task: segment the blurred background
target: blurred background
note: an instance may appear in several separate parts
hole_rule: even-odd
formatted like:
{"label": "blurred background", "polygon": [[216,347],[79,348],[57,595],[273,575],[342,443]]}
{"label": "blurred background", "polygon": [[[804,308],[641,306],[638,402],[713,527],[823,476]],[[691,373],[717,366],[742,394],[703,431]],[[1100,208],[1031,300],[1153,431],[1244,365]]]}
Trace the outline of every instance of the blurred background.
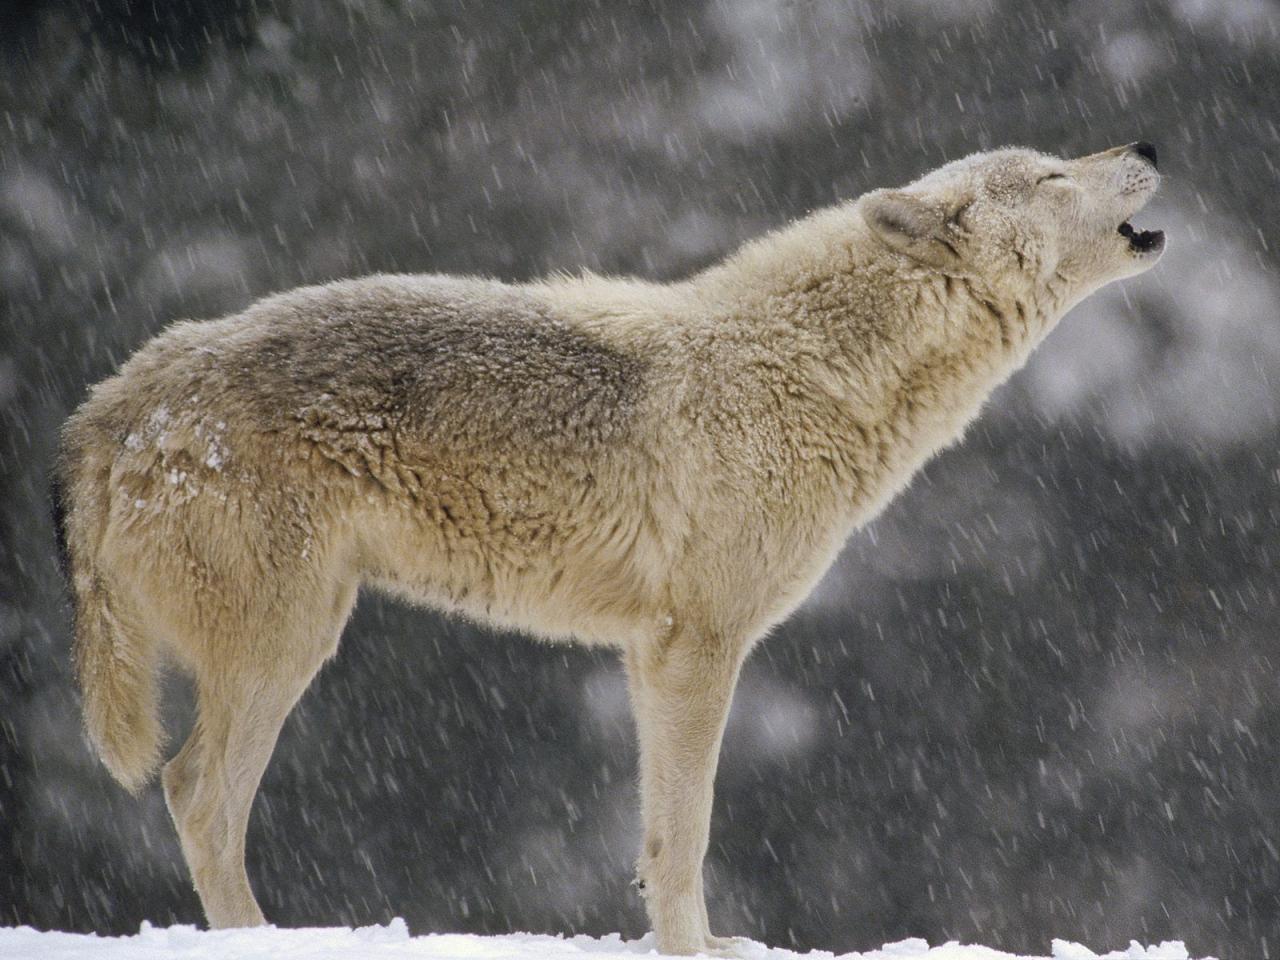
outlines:
{"label": "blurred background", "polygon": [[[747,667],[723,750],[707,874],[714,929],[780,945],[850,951],[913,935],[1043,954],[1054,936],[1108,949],[1180,937],[1195,956],[1280,958],[1280,713],[1276,559],[1280,557],[1280,274],[1280,6],[1270,0],[775,2],[411,2],[407,0],[101,0],[73,3],[7,0],[0,24],[0,923],[117,934],[201,917],[157,785],[135,801],[112,783],[85,747],[69,670],[69,612],[55,561],[45,490],[60,423],[93,383],[170,320],[235,312],[268,291],[374,271],[464,271],[520,281],[556,269],[682,277],[763,231],[876,186],[901,184],[953,157],[1013,142],[1071,156],[1146,137],[1159,145],[1166,187],[1137,224],[1167,228],[1171,248],[1156,271],[1098,294],[1071,314],[958,445],[935,460],[880,520],[857,534],[811,601],[758,649]],[[282,925],[369,924],[403,914],[413,931],[645,932],[642,904],[630,884],[639,838],[633,735],[616,657],[500,636],[365,594],[340,650],[288,722],[253,812],[248,869],[269,918]],[[189,721],[189,691],[173,680],[168,701],[175,744]]]}

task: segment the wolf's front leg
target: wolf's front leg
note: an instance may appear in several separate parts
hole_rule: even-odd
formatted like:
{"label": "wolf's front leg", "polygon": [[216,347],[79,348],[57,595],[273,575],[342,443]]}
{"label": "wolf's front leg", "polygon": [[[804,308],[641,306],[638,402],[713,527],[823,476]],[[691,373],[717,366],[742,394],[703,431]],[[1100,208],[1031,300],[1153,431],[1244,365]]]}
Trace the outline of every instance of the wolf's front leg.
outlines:
{"label": "wolf's front leg", "polygon": [[642,814],[644,822],[644,845],[638,864],[638,874],[660,953],[685,955],[717,951],[721,945],[708,930],[702,884],[702,864],[708,845],[715,768],[728,711],[746,644],[731,644],[702,632],[676,625],[672,632],[630,652],[626,661],[640,745]]}

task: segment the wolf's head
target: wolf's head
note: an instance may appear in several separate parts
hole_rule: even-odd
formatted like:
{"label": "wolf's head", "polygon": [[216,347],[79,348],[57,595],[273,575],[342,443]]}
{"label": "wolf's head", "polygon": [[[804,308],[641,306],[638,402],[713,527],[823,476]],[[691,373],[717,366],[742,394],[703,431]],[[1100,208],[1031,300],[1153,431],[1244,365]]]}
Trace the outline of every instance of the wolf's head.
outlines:
{"label": "wolf's head", "polygon": [[1139,142],[1067,161],[1025,149],[1005,149],[970,156],[946,165],[902,189],[873,191],[858,200],[859,211],[875,236],[890,248],[948,275],[971,276],[999,294],[1029,299],[1042,311],[1059,314],[1107,282],[1144,272],[1157,262],[1165,246],[1163,232],[1134,229],[1128,220],[1149,201],[1159,183],[1154,146]]}

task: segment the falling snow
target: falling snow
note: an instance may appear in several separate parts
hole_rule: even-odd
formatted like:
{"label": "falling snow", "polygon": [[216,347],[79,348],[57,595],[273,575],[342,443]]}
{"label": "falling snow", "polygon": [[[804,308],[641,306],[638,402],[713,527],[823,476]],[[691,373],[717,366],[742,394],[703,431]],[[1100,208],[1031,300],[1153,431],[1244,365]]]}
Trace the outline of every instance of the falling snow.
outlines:
{"label": "falling snow", "polygon": [[[33,0],[0,15],[0,925],[107,934],[141,934],[117,941],[3,930],[0,956],[214,956],[216,944],[243,943],[245,956],[387,954],[445,957],[645,952],[647,921],[631,881],[640,844],[633,735],[622,668],[611,653],[532,644],[366,594],[332,661],[289,721],[252,814],[248,869],[268,917],[283,926],[348,925],[362,929],[207,935],[181,926],[201,917],[158,787],[132,798],[110,783],[84,743],[70,667],[70,625],[47,501],[59,426],[88,388],[170,321],[224,315],[276,290],[378,271],[464,273],[518,280],[562,270],[676,279],[806,211],[911,179],[951,158],[1012,142],[1070,156],[1142,138],[1158,144],[1166,183],[1138,223],[1166,228],[1171,248],[1158,269],[1083,302],[996,397],[963,442],[936,459],[880,519],[856,535],[809,603],[762,644],[746,667],[725,740],[706,876],[712,927],[790,949],[856,950],[917,936],[1039,956],[1052,935],[1104,949],[1180,939],[1194,957],[1280,958],[1280,582],[1280,119],[1280,9],[1271,0],[1024,0],[523,2],[388,0],[215,0],[183,4]],[[207,496],[206,471],[236,472],[224,425],[203,419],[201,397],[181,395],[119,439],[134,454],[163,445],[168,430],[201,427],[201,454],[172,476],[174,496]],[[1004,954],[907,942],[864,957],[995,958]],[[409,938],[400,915],[413,930],[493,935],[532,929],[619,939]],[[166,691],[175,743],[190,720],[191,690],[175,679]],[[1055,960],[1093,956],[1064,942],[1050,948]],[[1174,946],[1111,956],[1186,956]]]}

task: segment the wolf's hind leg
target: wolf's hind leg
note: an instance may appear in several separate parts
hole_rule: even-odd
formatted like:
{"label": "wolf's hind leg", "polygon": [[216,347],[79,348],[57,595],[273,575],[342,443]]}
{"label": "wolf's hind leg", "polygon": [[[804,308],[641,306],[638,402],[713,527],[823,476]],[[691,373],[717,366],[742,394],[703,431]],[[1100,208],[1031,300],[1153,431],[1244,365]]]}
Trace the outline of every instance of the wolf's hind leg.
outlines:
{"label": "wolf's hind leg", "polygon": [[250,888],[244,865],[244,843],[251,804],[283,723],[306,683],[281,683],[279,677],[238,675],[238,690],[228,690],[225,682],[199,688],[200,716],[183,750],[164,768],[163,779],[167,803],[174,820],[193,881],[211,928],[253,926],[266,922]]}
{"label": "wolf's hind leg", "polygon": [[185,745],[163,770],[164,792],[195,887],[211,928],[260,925],[265,921],[248,882],[244,861],[246,833],[252,802],[284,721],[329,653],[351,606],[347,602],[340,618],[326,629],[325,643],[286,634],[238,645],[238,652],[256,652],[250,661],[235,657],[197,675],[197,719]]}

